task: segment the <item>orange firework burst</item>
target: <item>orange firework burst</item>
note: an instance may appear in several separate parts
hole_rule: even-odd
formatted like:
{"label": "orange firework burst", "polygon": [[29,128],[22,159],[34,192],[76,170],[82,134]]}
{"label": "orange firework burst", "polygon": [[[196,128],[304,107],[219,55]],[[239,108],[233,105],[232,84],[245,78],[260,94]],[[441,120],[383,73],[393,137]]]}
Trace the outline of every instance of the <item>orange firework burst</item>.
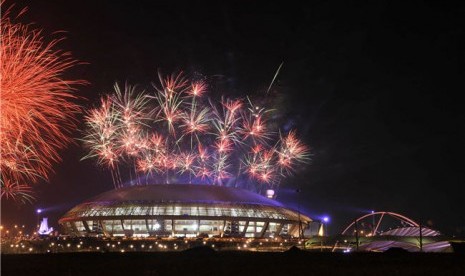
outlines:
{"label": "orange firework burst", "polygon": [[80,110],[79,106],[72,102],[76,97],[73,93],[73,85],[86,83],[84,81],[63,79],[62,74],[77,63],[68,52],[54,49],[61,39],[56,39],[46,43],[40,30],[34,29],[31,26],[12,22],[9,17],[10,12],[8,11],[2,15],[1,34],[1,50],[0,71],[1,75],[0,126],[0,154],[2,198],[7,196],[9,187],[21,187],[21,194],[29,194],[30,190],[23,188],[42,179],[47,179],[49,173],[52,169],[52,164],[60,160],[58,151],[66,146],[70,141],[69,133],[75,128],[75,114]]}

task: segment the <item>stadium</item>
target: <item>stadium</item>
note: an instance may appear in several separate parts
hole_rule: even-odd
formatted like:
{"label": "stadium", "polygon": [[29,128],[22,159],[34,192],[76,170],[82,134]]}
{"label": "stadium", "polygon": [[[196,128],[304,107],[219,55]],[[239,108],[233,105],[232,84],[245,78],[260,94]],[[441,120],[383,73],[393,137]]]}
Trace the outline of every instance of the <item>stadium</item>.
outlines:
{"label": "stadium", "polygon": [[220,186],[184,184],[152,184],[154,185],[135,186],[112,190],[99,195],[78,205],[65,214],[58,222],[70,236],[139,237],[195,237],[200,236],[207,237],[256,237],[256,238],[281,236],[286,237],[298,237],[301,230],[306,228],[312,221],[309,217],[287,207],[276,201],[252,192],[243,189]]}

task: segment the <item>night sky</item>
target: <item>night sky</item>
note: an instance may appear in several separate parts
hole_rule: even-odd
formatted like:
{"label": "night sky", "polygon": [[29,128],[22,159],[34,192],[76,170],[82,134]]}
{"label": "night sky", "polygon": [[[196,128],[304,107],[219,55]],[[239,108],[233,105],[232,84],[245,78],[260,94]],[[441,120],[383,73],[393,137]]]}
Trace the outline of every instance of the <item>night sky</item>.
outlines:
{"label": "night sky", "polygon": [[[465,201],[464,72],[465,65],[464,36],[464,7],[438,1],[359,1],[272,1],[266,2],[240,1],[184,4],[178,1],[15,1],[18,7],[29,6],[29,11],[19,20],[26,23],[33,22],[47,34],[65,29],[67,38],[59,47],[72,52],[75,58],[88,63],[68,71],[68,78],[88,80],[91,84],[79,87],[78,94],[87,100],[82,102],[88,108],[95,105],[100,95],[110,92],[115,80],[150,87],[150,82],[157,80],[157,70],[166,73],[181,70],[187,73],[200,73],[221,84],[225,95],[240,96],[263,93],[270,83],[280,63],[285,62],[272,89],[285,95],[281,111],[286,124],[292,125],[312,151],[312,162],[283,184],[278,199],[294,207],[299,203],[306,214],[318,219],[325,214],[331,217],[330,232],[336,233],[352,220],[372,210],[399,212],[446,234],[465,235]],[[109,172],[96,167],[93,160],[79,161],[86,153],[77,142],[63,153],[63,162],[57,165],[49,183],[37,185],[37,202],[31,205],[20,206],[2,201],[2,223],[35,224],[35,208],[44,208],[52,225],[57,226],[57,219],[76,204],[113,187]],[[73,134],[78,139],[81,133],[77,131]]]}

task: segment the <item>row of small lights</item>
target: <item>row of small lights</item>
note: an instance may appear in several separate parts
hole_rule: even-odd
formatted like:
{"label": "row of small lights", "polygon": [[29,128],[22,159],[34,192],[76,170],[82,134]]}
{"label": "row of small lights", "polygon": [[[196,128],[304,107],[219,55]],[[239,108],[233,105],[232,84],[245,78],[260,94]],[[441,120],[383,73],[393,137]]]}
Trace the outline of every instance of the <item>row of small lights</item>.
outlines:
{"label": "row of small lights", "polygon": [[[248,239],[242,246],[237,246],[237,249],[244,249],[250,247],[249,243],[250,244],[253,240]],[[108,243],[107,242],[106,247],[116,248],[121,246],[121,242],[119,240],[116,244]],[[160,249],[168,249],[168,245],[156,242],[153,244]],[[14,245],[12,244],[9,246],[12,248],[17,248],[21,247],[23,250],[26,246],[22,243]],[[58,247],[64,247],[64,245],[60,244],[56,244],[53,242],[49,244],[49,247],[54,247],[55,245]],[[76,246],[79,250],[83,245],[83,241],[80,241]],[[173,250],[177,250],[179,247],[177,243],[173,243]],[[131,244],[127,247],[134,250],[135,245]],[[72,245],[71,243],[67,243],[65,247],[70,248]],[[143,249],[147,246],[144,243],[139,246]],[[99,251],[101,248],[99,245],[94,248]],[[30,253],[34,250],[31,246],[28,250]],[[148,248],[153,250],[153,245],[149,245]],[[215,248],[215,244],[211,244],[211,248]],[[125,252],[125,249],[121,249],[120,252]],[[204,240],[203,243],[205,245],[208,243]],[[283,242],[281,242],[279,246],[283,246]],[[185,244],[189,243],[189,241],[184,241]],[[260,242],[259,245],[263,245],[263,242]],[[91,245],[88,249],[92,249]],[[287,243],[287,240],[283,241]],[[51,252],[48,249],[47,252]],[[301,241],[298,242],[301,244]],[[269,241],[268,239],[265,241]]]}

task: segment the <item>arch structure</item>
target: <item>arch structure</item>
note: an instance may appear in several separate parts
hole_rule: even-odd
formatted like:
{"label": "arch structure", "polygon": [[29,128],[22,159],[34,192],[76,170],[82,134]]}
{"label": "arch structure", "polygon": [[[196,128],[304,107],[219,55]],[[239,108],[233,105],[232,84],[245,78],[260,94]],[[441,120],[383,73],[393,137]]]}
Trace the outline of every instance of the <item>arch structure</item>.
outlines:
{"label": "arch structure", "polygon": [[92,236],[99,235],[109,237],[123,236],[130,237],[147,237],[151,236],[166,237],[193,237],[197,236],[222,237],[256,237],[299,236],[299,229],[305,229],[312,220],[307,216],[289,208],[276,201],[246,190],[228,187],[207,185],[179,184],[151,184],[153,185],[135,186],[110,191],[99,195],[76,206],[69,211],[60,219],[59,223],[68,234],[75,236]]}
{"label": "arch structure", "polygon": [[450,244],[444,236],[438,231],[423,226],[411,219],[401,214],[392,212],[371,212],[352,221],[342,232],[335,247],[347,248],[343,251],[350,251],[356,248],[361,251],[385,251],[391,248],[402,248],[408,251],[413,252],[421,251],[428,252],[447,252],[452,250]]}

